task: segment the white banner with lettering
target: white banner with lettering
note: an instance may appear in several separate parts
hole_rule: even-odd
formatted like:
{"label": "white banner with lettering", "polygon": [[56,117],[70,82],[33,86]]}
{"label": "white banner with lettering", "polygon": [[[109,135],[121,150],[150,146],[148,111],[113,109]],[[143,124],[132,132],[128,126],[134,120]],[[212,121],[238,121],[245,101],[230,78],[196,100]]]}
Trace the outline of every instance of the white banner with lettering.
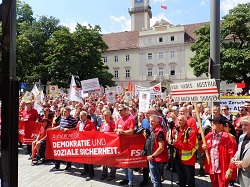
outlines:
{"label": "white banner with lettering", "polygon": [[172,97],[173,98],[175,102],[216,102],[220,101],[219,93],[218,92],[215,79],[209,79],[205,80],[195,81],[190,82],[186,82],[171,84],[170,85]]}
{"label": "white banner with lettering", "polygon": [[99,80],[98,78],[94,78],[94,79],[83,80],[81,81],[82,91],[83,93],[96,92],[100,92],[100,87]]}

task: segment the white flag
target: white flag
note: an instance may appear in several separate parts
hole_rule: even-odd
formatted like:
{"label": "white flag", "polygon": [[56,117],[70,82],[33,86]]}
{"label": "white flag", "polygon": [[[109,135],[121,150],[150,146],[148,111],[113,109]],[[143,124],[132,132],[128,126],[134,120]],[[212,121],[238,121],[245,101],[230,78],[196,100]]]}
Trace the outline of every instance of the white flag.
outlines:
{"label": "white flag", "polygon": [[80,91],[75,82],[75,80],[73,76],[72,77],[70,86],[68,99],[72,101],[77,101],[81,103],[83,103],[83,101],[81,97]]}
{"label": "white flag", "polygon": [[38,96],[40,93],[36,85],[37,84],[35,84],[32,89],[31,92],[32,93],[36,96]]}

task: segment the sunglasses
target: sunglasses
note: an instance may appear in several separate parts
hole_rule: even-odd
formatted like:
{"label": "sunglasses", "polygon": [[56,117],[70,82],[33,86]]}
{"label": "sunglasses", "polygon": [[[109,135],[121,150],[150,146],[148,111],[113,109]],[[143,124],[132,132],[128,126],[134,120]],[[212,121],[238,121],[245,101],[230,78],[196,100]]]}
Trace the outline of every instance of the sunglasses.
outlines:
{"label": "sunglasses", "polygon": [[221,109],[222,111],[226,111],[228,109]]}
{"label": "sunglasses", "polygon": [[122,112],[124,110],[118,110],[118,112]]}

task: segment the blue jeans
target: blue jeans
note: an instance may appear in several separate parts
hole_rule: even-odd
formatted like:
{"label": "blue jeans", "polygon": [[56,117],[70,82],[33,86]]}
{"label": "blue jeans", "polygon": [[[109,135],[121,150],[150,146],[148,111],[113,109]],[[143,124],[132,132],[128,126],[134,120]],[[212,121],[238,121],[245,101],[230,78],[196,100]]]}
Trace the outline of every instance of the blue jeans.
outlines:
{"label": "blue jeans", "polygon": [[129,181],[128,185],[133,185],[133,169],[129,168],[124,168],[125,178]]}
{"label": "blue jeans", "polygon": [[163,164],[162,162],[156,162],[148,161],[149,165],[149,167],[151,178],[152,183],[154,187],[162,187],[161,177],[160,170],[162,168]]}

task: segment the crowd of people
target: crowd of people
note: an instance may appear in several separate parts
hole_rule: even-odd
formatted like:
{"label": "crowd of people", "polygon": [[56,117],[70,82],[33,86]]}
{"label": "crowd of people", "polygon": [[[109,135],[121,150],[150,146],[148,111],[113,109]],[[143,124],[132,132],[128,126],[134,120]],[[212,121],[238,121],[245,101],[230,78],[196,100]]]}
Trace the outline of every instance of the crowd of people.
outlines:
{"label": "crowd of people", "polygon": [[[43,110],[39,113],[34,107],[34,101],[30,100],[26,101],[20,98],[20,105],[19,114],[20,120],[39,121],[43,124],[37,138],[31,145],[27,145],[27,154],[31,156],[33,164],[37,164],[37,155],[41,146],[46,144],[46,134],[47,130],[68,130],[110,132],[114,132],[120,135],[129,136],[135,134],[143,134],[145,138],[145,143],[142,155],[147,157],[148,167],[140,168],[124,168],[125,178],[118,184],[134,186],[133,172],[140,170],[143,176],[140,186],[144,186],[148,184],[150,179],[154,187],[161,187],[164,179],[164,164],[172,170],[177,172],[178,179],[177,183],[181,187],[188,185],[190,187],[195,187],[195,164],[198,160],[200,166],[198,177],[210,175],[211,182],[213,187],[222,187],[233,186],[237,179],[239,180],[241,187],[250,187],[250,102],[246,101],[244,105],[240,106],[237,115],[229,114],[229,106],[208,106],[207,103],[198,103],[196,112],[193,103],[175,102],[168,96],[164,99],[157,97],[150,102],[150,106],[142,111],[139,111],[139,99],[134,95],[130,101],[124,100],[123,94],[116,94],[116,103],[109,103],[106,94],[91,94],[86,98],[84,98],[82,103],[68,100],[66,95],[61,95],[54,97],[47,96],[42,104]],[[115,179],[116,175],[116,167],[111,167],[103,166],[103,170],[100,180],[105,180],[110,181]],[[86,176],[86,182],[94,178],[94,168],[93,164],[84,164],[84,171],[81,175]],[[51,172],[60,170],[61,161],[56,160],[54,167],[50,169]],[[66,170],[71,170],[71,162],[67,162]],[[203,131],[205,139],[203,138]]]}

